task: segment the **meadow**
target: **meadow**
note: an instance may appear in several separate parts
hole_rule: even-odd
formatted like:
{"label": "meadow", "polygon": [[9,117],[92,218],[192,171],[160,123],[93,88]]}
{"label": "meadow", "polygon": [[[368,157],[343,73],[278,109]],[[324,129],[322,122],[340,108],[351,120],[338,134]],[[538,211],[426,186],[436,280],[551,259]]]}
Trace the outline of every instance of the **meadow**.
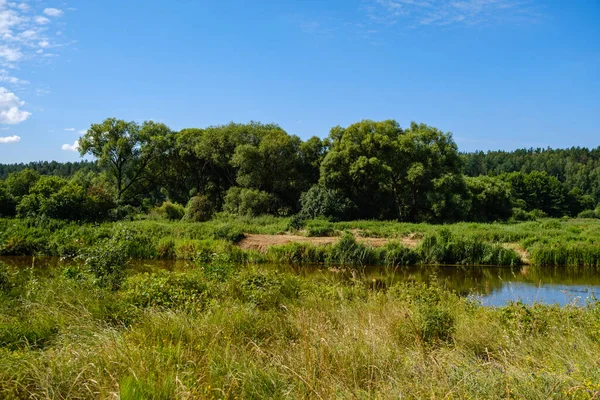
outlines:
{"label": "meadow", "polygon": [[241,265],[223,261],[195,264],[182,273],[153,270],[142,272],[102,268],[125,261],[117,249],[104,251],[101,258],[90,257],[84,266],[70,265],[48,271],[31,268],[14,270],[2,264],[0,278],[0,397],[38,399],[109,398],[135,399],[256,398],[360,398],[520,398],[537,399],[560,398],[588,399],[600,396],[600,302],[565,307],[512,303],[504,307],[488,308],[434,284],[405,283],[382,287],[357,279],[338,280],[328,275],[304,277],[269,266]]}
{"label": "meadow", "polygon": [[[318,219],[308,221],[270,216],[254,217],[235,217],[221,215],[210,221],[201,223],[175,222],[148,219],[116,222],[78,224],[74,222],[44,219],[0,219],[0,255],[36,255],[40,256],[77,257],[98,246],[119,246],[130,259],[177,259],[205,262],[218,258],[240,263],[273,263],[300,264],[304,263],[374,265],[452,264],[469,265],[519,265],[524,262],[542,266],[562,266],[594,268],[600,265],[600,221],[592,219],[546,219],[517,223],[461,223],[442,225],[373,221],[334,222]],[[308,237],[340,237],[337,243],[321,246],[310,243],[292,243],[271,246],[263,251],[244,249],[238,245],[248,234],[281,235],[294,235]],[[359,238],[386,238],[384,246],[371,247],[360,242]],[[406,239],[410,239],[412,246],[406,246]]]}
{"label": "meadow", "polygon": [[[270,217],[238,218],[220,216],[206,223],[171,222],[151,219],[97,224],[79,224],[62,221],[9,219],[0,220],[0,255],[61,256],[54,268],[29,267],[16,267],[0,261],[0,398],[55,399],[81,399],[312,398],[319,399],[342,398],[374,399],[399,398],[562,398],[587,399],[600,397],[600,302],[593,299],[582,305],[556,306],[515,302],[502,307],[483,307],[476,299],[454,292],[437,282],[399,282],[363,279],[363,267],[374,264],[393,266],[428,264],[459,264],[473,269],[483,264],[515,266],[527,261],[539,268],[583,268],[589,272],[599,265],[600,223],[594,220],[554,219],[517,223],[431,225],[373,221],[337,222]],[[290,243],[261,250],[244,249],[239,244],[252,234],[340,238],[333,244]],[[154,267],[139,268],[145,259],[186,260],[186,268],[170,271]],[[383,246],[369,247],[360,238],[387,238]],[[296,274],[297,269],[308,263],[318,273]],[[352,274],[319,273],[319,268],[349,270]]]}

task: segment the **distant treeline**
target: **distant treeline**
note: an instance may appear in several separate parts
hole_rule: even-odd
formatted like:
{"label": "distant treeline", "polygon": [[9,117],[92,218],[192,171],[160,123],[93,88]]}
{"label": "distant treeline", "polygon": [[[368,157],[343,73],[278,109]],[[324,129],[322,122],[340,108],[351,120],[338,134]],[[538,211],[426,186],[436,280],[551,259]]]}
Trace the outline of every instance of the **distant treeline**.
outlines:
{"label": "distant treeline", "polygon": [[527,150],[460,154],[451,135],[424,124],[413,123],[405,130],[392,120],[378,122],[365,120],[346,127],[334,127],[326,139],[314,137],[304,141],[274,124],[249,123],[187,129],[176,132],[163,124],[151,122],[140,124],[111,118],[92,126],[79,142],[80,154],[93,156],[98,162],[63,163],[49,162],[2,166],[0,172],[6,177],[0,184],[0,214],[4,216],[63,218],[81,220],[118,219],[142,212],[171,219],[206,220],[219,211],[239,215],[268,214],[286,216],[297,215],[296,219],[322,217],[334,220],[371,219],[442,223],[460,221],[528,220],[541,216],[599,216],[595,209],[600,201],[600,150],[575,149],[565,150]]}
{"label": "distant treeline", "polygon": [[51,175],[65,177],[70,177],[80,170],[88,172],[100,172],[100,169],[95,161],[64,162],[50,161],[37,161],[37,162],[6,164],[0,164],[0,179],[5,179],[12,173],[21,171],[25,169],[29,169],[34,171],[41,175]]}
{"label": "distant treeline", "polygon": [[592,149],[573,147],[569,149],[521,149],[510,152],[502,151],[476,152],[463,154],[465,174],[469,176],[491,175],[495,176],[515,172],[529,173],[537,171],[544,172],[558,179],[568,190],[579,189],[582,193],[592,196],[596,203],[600,202],[600,147]]}

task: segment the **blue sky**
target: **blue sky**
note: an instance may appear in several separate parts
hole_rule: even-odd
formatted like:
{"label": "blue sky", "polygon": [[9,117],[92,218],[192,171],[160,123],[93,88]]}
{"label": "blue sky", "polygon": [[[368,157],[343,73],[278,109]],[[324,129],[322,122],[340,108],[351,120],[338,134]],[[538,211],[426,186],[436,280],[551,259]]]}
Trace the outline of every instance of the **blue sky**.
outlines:
{"label": "blue sky", "polygon": [[0,162],[80,159],[72,144],[89,125],[111,116],[135,121],[156,120],[178,129],[252,120],[278,123],[290,133],[305,138],[315,135],[324,137],[335,124],[344,126],[363,119],[395,119],[405,126],[415,119],[453,133],[460,150],[587,146],[600,146],[600,2],[596,0],[308,0],[297,1],[277,0],[177,0],[85,0],[28,0],[15,2],[0,0]]}

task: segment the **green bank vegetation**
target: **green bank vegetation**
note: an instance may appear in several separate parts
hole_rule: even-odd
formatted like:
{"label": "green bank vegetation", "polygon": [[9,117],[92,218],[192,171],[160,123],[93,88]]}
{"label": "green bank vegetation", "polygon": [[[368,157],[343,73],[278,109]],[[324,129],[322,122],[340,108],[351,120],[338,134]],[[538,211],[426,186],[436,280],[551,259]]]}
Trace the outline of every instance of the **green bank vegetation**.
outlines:
{"label": "green bank vegetation", "polygon": [[[196,223],[146,219],[147,220],[81,224],[58,220],[22,219],[0,219],[0,255],[36,255],[41,256],[80,257],[95,248],[103,245],[120,246],[125,257],[139,259],[177,259],[207,262],[219,257],[238,263],[305,263],[342,264],[360,266],[373,265],[453,264],[474,265],[518,265],[524,262],[542,266],[563,266],[593,268],[600,266],[600,221],[584,219],[546,219],[528,222],[507,224],[459,223],[447,225],[416,224],[378,221],[331,222],[324,220],[302,220],[270,216],[256,217],[233,217],[222,215],[208,222]],[[309,236],[335,236],[339,238],[336,243],[323,246],[309,243],[293,243],[272,246],[263,252],[251,249],[243,249],[239,245],[247,234],[291,234]],[[375,247],[360,243],[359,237],[387,238],[383,246]],[[413,246],[406,246],[404,238],[411,238]]]}
{"label": "green bank vegetation", "polygon": [[373,285],[360,279],[337,280],[329,275],[302,277],[272,268],[236,265],[220,260],[189,267],[185,272],[148,271],[140,274],[126,269],[119,246],[96,249],[86,256],[84,265],[73,265],[42,271],[33,268],[12,269],[0,263],[0,398],[112,398],[143,399],[246,398],[520,398],[536,399],[559,398],[587,399],[599,396],[600,308],[598,301],[576,307],[512,304],[498,308],[487,308],[435,285],[409,284]]}

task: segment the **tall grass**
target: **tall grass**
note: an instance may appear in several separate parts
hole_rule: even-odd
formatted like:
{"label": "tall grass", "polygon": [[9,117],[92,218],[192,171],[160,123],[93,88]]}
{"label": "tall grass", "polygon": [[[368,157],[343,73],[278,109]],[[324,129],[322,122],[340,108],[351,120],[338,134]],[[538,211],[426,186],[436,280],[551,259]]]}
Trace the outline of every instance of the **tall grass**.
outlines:
{"label": "tall grass", "polygon": [[[514,265],[520,262],[514,251],[506,248],[519,248],[524,253],[528,251],[532,262],[541,265],[598,266],[598,258],[596,248],[600,242],[600,221],[579,219],[569,220],[547,220],[510,224],[491,224],[461,223],[444,226],[377,221],[329,222],[322,220],[305,221],[304,235],[340,235],[337,246],[318,247],[305,244],[293,244],[270,248],[264,255],[254,251],[242,251],[238,245],[246,234],[264,234],[299,233],[288,218],[264,217],[245,217],[233,218],[221,215],[211,221],[199,223],[146,220],[102,224],[98,225],[49,220],[0,219],[0,255],[43,255],[65,257],[74,257],[109,239],[122,244],[127,257],[142,259],[172,259],[209,261],[216,256],[242,262],[321,263],[339,263],[357,266],[372,263],[385,265],[426,264],[473,264]],[[356,237],[386,237],[390,242],[382,248],[372,248],[356,242],[342,232],[350,232]],[[407,237],[419,244],[417,248],[403,248],[400,243]]]}
{"label": "tall grass", "polygon": [[120,290],[97,287],[84,270],[81,275],[63,273],[59,269],[44,277],[33,277],[26,271],[7,271],[0,299],[0,398],[81,398],[185,399],[208,398],[321,398],[519,398],[536,399],[559,398],[592,398],[600,396],[600,369],[597,364],[600,351],[600,306],[597,302],[581,307],[532,306],[516,303],[499,308],[486,308],[434,285],[398,284],[384,290],[371,288],[358,280],[336,281],[298,276],[264,267],[233,268],[224,262],[200,266],[188,272],[151,272],[128,276]]}

